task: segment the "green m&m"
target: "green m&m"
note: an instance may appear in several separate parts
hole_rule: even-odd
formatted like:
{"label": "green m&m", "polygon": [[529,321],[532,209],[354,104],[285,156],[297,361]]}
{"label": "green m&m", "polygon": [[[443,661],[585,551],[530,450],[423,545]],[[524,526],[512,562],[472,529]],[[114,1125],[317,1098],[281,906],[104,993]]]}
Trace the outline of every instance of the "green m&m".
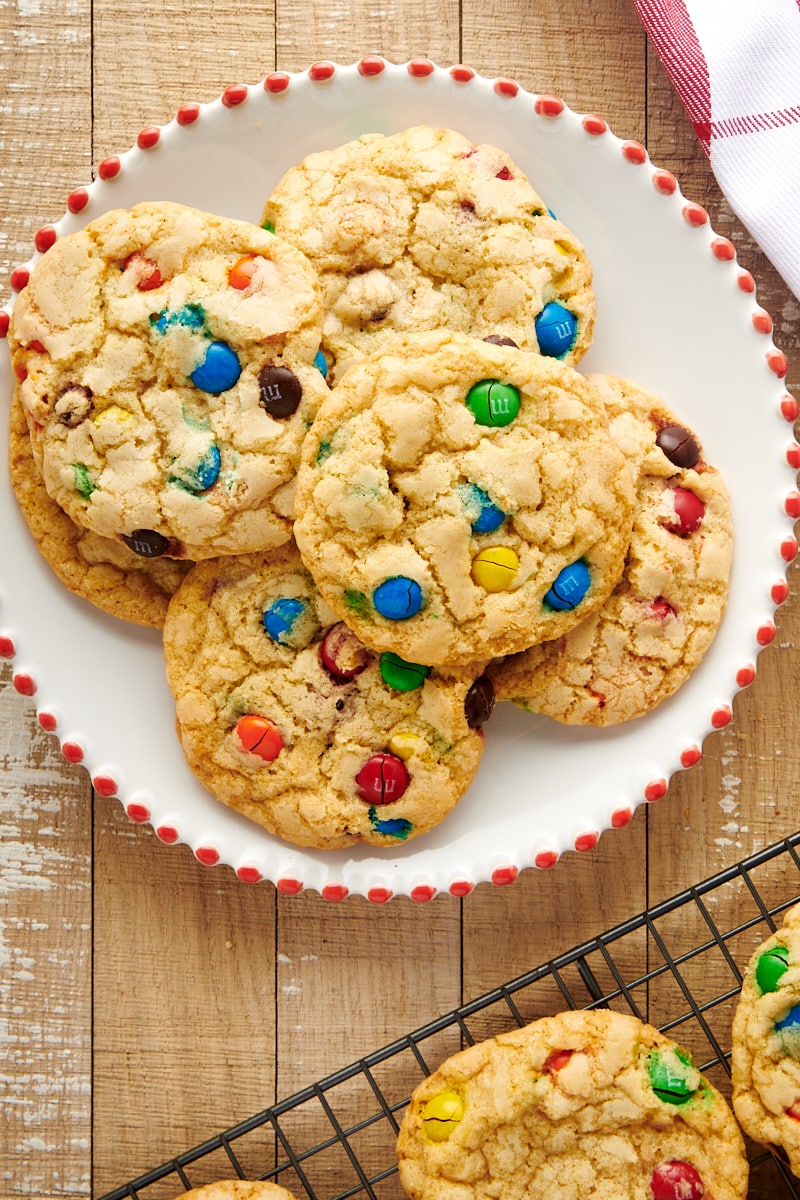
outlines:
{"label": "green m&m", "polygon": [[520,407],[520,393],[515,386],[492,379],[488,379],[477,382],[467,393],[466,403],[478,424],[483,426],[502,427],[511,424],[518,414]]}
{"label": "green m&m", "polygon": [[788,969],[788,963],[789,953],[788,948],[782,945],[777,945],[765,951],[758,958],[755,968],[755,983],[762,994],[776,992],[780,984],[781,979]]}
{"label": "green m&m", "polygon": [[676,1048],[668,1050],[654,1052],[648,1060],[647,1071],[651,1087],[660,1100],[669,1104],[680,1106],[691,1100],[700,1087],[701,1077],[690,1057],[685,1051]]}
{"label": "green m&m", "polygon": [[431,667],[408,662],[393,652],[385,652],[380,655],[379,666],[381,675],[385,683],[396,691],[405,692],[411,691],[421,687],[430,672]]}

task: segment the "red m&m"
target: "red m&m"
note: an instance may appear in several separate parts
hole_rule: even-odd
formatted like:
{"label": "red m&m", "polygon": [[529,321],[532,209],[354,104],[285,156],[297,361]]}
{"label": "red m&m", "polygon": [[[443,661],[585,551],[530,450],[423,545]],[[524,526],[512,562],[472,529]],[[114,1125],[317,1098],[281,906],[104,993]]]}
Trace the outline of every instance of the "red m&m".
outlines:
{"label": "red m&m", "polygon": [[695,493],[686,488],[676,487],[668,489],[668,498],[674,513],[674,517],[671,513],[662,518],[662,523],[669,532],[685,537],[697,530],[702,522],[705,512],[705,505],[702,499]]}
{"label": "red m&m", "polygon": [[357,793],[362,800],[374,805],[388,805],[398,800],[406,790],[410,781],[409,773],[403,761],[394,755],[383,752],[379,752],[370,757],[356,776]]}
{"label": "red m&m", "polygon": [[650,1182],[650,1189],[653,1200],[701,1200],[705,1197],[709,1200],[701,1177],[695,1167],[685,1161],[672,1160],[661,1164],[653,1173]]}

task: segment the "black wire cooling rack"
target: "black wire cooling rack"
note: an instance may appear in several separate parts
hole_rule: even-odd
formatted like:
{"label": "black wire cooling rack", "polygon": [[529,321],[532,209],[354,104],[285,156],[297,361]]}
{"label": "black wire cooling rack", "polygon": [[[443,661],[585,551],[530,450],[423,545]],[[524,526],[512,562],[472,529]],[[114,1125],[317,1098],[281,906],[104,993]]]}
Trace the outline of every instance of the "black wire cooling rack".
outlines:
{"label": "black wire cooling rack", "polygon": [[[649,1021],[685,1048],[709,1080],[729,1097],[729,1046],[731,1022],[745,966],[755,947],[780,925],[780,915],[800,897],[800,831],[422,1027],[104,1195],[100,1200],[172,1200],[186,1190],[223,1178],[273,1179],[303,1200],[401,1200],[394,1149],[399,1123],[413,1088],[450,1054],[464,1046],[565,1008],[611,1007]],[[750,1144],[751,1173],[748,1200],[800,1199],[800,1186],[778,1154]]]}

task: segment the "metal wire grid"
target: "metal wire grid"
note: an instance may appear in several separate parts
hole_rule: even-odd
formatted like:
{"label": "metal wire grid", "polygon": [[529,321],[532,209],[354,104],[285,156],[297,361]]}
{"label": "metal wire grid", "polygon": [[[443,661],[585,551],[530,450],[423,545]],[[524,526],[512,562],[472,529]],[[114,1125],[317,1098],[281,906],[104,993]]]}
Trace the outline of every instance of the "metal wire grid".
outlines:
{"label": "metal wire grid", "polygon": [[[724,1094],[729,1095],[730,1027],[745,965],[756,946],[780,926],[780,915],[800,897],[800,831],[426,1025],[102,1196],[99,1200],[172,1200],[183,1191],[222,1178],[272,1179],[295,1193],[299,1200],[401,1200],[394,1148],[400,1120],[413,1088],[447,1056],[466,1045],[565,1008],[613,1007],[651,1022],[692,1053],[695,1063]],[[779,1156],[752,1145],[749,1200],[800,1199],[800,1185]]]}

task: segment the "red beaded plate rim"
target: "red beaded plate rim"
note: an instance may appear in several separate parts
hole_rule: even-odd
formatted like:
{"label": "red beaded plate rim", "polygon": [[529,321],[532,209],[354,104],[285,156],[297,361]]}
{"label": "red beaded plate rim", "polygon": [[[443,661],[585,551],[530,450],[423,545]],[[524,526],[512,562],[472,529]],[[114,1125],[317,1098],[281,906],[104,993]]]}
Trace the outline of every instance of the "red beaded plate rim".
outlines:
{"label": "red beaded plate rim", "polygon": [[[648,169],[655,192],[666,197],[681,196],[677,180],[670,172],[653,166],[642,143],[617,138],[603,118],[595,114],[578,115],[559,96],[530,93],[510,77],[487,78],[463,63],[442,67],[423,56],[398,65],[377,54],[364,55],[352,65],[321,60],[298,72],[271,72],[257,84],[232,83],[210,102],[186,101],[166,126],[146,126],[128,151],[106,157],[96,165],[96,182],[77,187],[67,196],[65,218],[85,212],[99,183],[113,185],[133,155],[157,153],[170,126],[190,128],[206,114],[224,107],[233,115],[259,91],[278,103],[296,86],[328,87],[340,76],[360,76],[364,87],[374,86],[386,73],[404,72],[421,86],[432,77],[448,79],[458,86],[487,85],[501,101],[529,102],[535,118],[554,123],[570,115],[579,120],[588,139],[611,138],[632,170]],[[520,862],[498,863],[479,878],[453,877],[447,884],[416,878],[398,891],[379,878],[364,881],[356,890],[334,877],[318,887],[320,896],[335,903],[359,892],[374,904],[387,903],[395,894],[405,894],[422,904],[443,893],[459,898],[468,896],[480,882],[508,887],[524,869],[549,869],[557,864],[563,852],[549,844],[534,844],[519,856]],[[126,799],[114,765],[89,765],[83,737],[59,730],[58,713],[51,706],[36,711],[42,729],[57,736],[68,762],[86,767],[97,794],[118,799],[131,822],[152,825],[157,837],[166,845],[184,844],[179,819],[154,818],[149,803],[135,796]],[[722,699],[708,715],[708,732],[725,727],[733,717],[731,698],[755,680],[757,654],[774,640],[776,629],[770,612],[754,625],[751,660],[738,663],[731,679],[731,697]],[[644,781],[640,798],[612,807],[603,828],[576,830],[570,848],[579,854],[593,851],[604,831],[627,826],[640,803],[652,803],[667,794],[671,773]],[[778,548],[775,574],[767,598],[775,609],[786,601],[789,589],[786,570],[799,551],[793,523],[800,515],[800,498],[795,479],[783,502],[787,526]],[[0,308],[0,338],[6,338],[14,296],[26,286],[34,263],[57,241],[59,222],[44,225],[34,234],[32,258],[13,269],[10,275],[11,303]],[[772,342],[773,323],[770,315],[752,300],[751,324],[764,338],[764,366],[780,383],[788,371],[786,357]],[[0,658],[15,661],[11,683],[21,696],[37,697],[37,670],[18,662],[15,634],[0,629]],[[212,838],[191,845],[196,859],[205,865],[228,865],[243,883],[270,881],[256,862],[224,863]],[[755,296],[753,275],[737,265],[735,247],[729,239],[713,235],[708,243],[712,256],[722,264],[732,264],[736,272],[735,284],[744,298]],[[296,870],[272,871],[276,892],[292,897],[307,889]],[[708,215],[703,206],[682,198],[681,218],[692,228],[708,232]],[[799,401],[787,391],[779,392],[776,414],[791,427],[800,413]],[[701,744],[694,740],[678,748],[675,771],[691,769],[702,757]],[[800,463],[800,446],[787,436],[785,463],[796,471]]]}

